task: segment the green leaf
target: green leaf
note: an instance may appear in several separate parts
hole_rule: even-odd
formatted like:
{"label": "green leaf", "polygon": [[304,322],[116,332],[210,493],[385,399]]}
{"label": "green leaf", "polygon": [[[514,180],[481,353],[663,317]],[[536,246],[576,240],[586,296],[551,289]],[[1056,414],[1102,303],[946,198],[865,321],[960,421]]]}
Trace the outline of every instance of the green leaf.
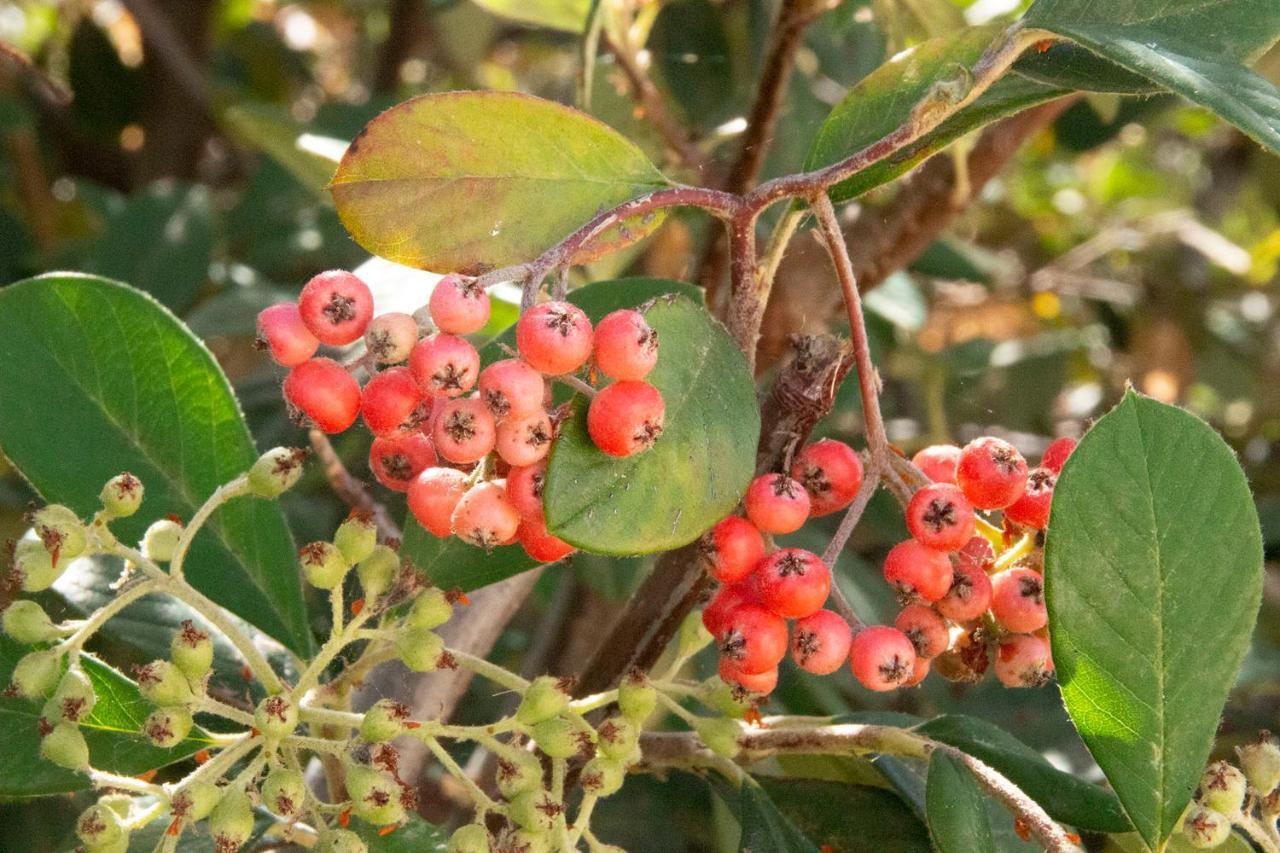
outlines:
{"label": "green leaf", "polygon": [[[480,270],[531,260],[602,210],[669,184],[638,147],[604,124],[569,107],[518,93],[456,92],[421,96],[387,110],[367,125],[350,145],[330,186],[342,221],[359,244],[371,252],[394,261],[439,272]],[[606,232],[592,242],[592,249],[634,241],[657,225],[657,217]]]}
{"label": "green leaf", "polygon": [[618,556],[669,550],[688,543],[729,512],[738,502],[754,474],[754,449],[758,441],[760,425],[753,381],[743,356],[721,325],[700,305],[680,297],[656,301],[644,316],[659,335],[661,357],[647,380],[662,392],[666,408],[664,433],[650,450],[618,460],[597,449],[586,431],[587,402],[577,399],[573,416],[563,424],[549,462],[544,498],[548,528],[555,535],[585,550]]}
{"label": "green leaf", "polygon": [[741,786],[739,801],[739,818],[742,831],[738,849],[755,853],[818,853],[818,848],[779,809],[768,794],[759,786],[748,781]]}
{"label": "green leaf", "polygon": [[[0,367],[0,448],[47,501],[67,504],[85,517],[97,510],[101,485],[120,471],[130,471],[142,480],[147,491],[141,512],[112,526],[123,542],[137,542],[148,523],[171,512],[187,519],[219,485],[246,471],[258,455],[226,379],[210,353],[170,313],[141,292],[111,280],[59,272],[20,282],[0,290],[0,340],[5,340],[6,354]],[[187,578],[207,596],[302,654],[310,650],[310,640],[291,537],[278,504],[243,496],[222,507],[196,538],[186,565]]]}
{"label": "green leaf", "polygon": [[380,835],[380,828],[361,821],[352,822],[351,829],[365,842],[370,853],[445,853],[448,837],[444,831],[412,813],[403,824],[387,835]]}
{"label": "green leaf", "polygon": [[[81,655],[81,665],[92,682],[97,699],[93,710],[80,726],[89,744],[92,767],[126,775],[135,775],[182,760],[208,745],[210,741],[198,726],[185,741],[171,749],[156,748],[139,730],[154,707],[139,695],[134,682],[90,655]],[[41,796],[90,788],[87,777],[53,765],[39,755],[38,723],[43,702],[0,696],[0,770],[0,798]],[[0,684],[8,684],[15,664],[31,648],[20,646],[5,637],[0,637]]]}
{"label": "green leaf", "polygon": [[954,758],[940,751],[935,751],[929,761],[926,792],[926,801],[930,833],[938,853],[982,853],[995,850],[991,827],[988,821],[983,793],[967,768]]}
{"label": "green leaf", "polygon": [[266,154],[281,165],[304,186],[326,202],[331,200],[325,190],[335,171],[338,161],[321,153],[313,146],[303,147],[304,137],[308,136],[303,125],[295,121],[281,108],[274,105],[244,102],[229,107],[221,113],[222,122],[230,134],[243,143]]}
{"label": "green leaf", "polygon": [[583,33],[591,0],[473,0],[475,4],[500,17],[526,24],[574,33]]}
{"label": "green leaf", "polygon": [[916,853],[929,850],[929,838],[926,828],[905,803],[892,792],[879,787],[830,781],[758,777],[758,781],[778,811],[812,843],[827,846],[842,853]]}
{"label": "green leaf", "polygon": [[1262,579],[1262,545],[1258,519],[1245,477],[1229,446],[1207,425],[1187,412],[1129,391],[1122,402],[1093,426],[1067,463],[1056,488],[1046,546],[1046,580],[1054,659],[1065,705],[1080,734],[1118,796],[1139,835],[1153,850],[1169,835],[1192,794],[1209,755],[1220,714],[1247,647],[1260,602]]}

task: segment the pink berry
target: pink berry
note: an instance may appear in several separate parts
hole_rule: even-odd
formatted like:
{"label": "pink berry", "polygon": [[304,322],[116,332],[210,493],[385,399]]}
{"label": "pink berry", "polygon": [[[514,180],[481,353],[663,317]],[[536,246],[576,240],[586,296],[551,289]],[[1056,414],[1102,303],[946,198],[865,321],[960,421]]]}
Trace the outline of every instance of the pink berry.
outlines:
{"label": "pink berry", "polygon": [[353,424],[359,412],[361,394],[359,384],[338,362],[322,357],[308,360],[293,368],[283,382],[284,395],[294,414],[330,434],[342,432]]}
{"label": "pink berry", "polygon": [[1030,634],[1016,634],[1004,638],[998,646],[995,658],[994,670],[998,680],[1007,687],[1038,687],[1048,682],[1054,670],[1049,643],[1041,637]]}
{"label": "pink berry", "polygon": [[528,556],[541,563],[553,563],[572,553],[576,550],[573,546],[548,532],[544,522],[539,519],[524,518],[520,523],[517,532],[517,538]]}
{"label": "pink berry", "polygon": [[399,364],[407,359],[418,339],[418,322],[409,314],[397,312],[389,312],[375,317],[370,322],[364,334],[364,338],[367,350],[380,365]]}
{"label": "pink berry", "polygon": [[456,397],[468,392],[476,383],[480,368],[479,356],[473,345],[461,338],[447,333],[437,333],[421,340],[414,347],[409,356],[409,367],[419,384],[426,393],[437,396]]}
{"label": "pink berry", "polygon": [[939,551],[954,551],[964,547],[973,536],[976,522],[973,506],[958,487],[948,483],[933,483],[916,490],[906,509],[907,526],[912,536],[922,544]]}
{"label": "pink berry", "polygon": [[850,663],[854,676],[865,688],[880,692],[892,690],[908,683],[913,676],[917,657],[910,639],[898,629],[886,626],[874,626],[865,628],[856,634],[851,644]]}
{"label": "pink berry", "polygon": [[366,383],[361,395],[361,414],[370,431],[376,436],[386,436],[394,433],[417,431],[430,415],[431,401],[425,396],[409,370],[403,367],[392,367],[376,374]]}
{"label": "pink berry", "polygon": [[481,330],[490,319],[490,300],[488,295],[475,279],[452,272],[440,279],[430,295],[428,306],[433,322],[440,331],[456,335],[470,334]]}
{"label": "pink berry", "polygon": [[775,552],[764,559],[757,570],[759,579],[761,600],[765,607],[783,618],[800,618],[810,615],[821,608],[829,596],[831,584],[831,572],[817,555],[799,548],[786,548]]}
{"label": "pink berry", "polygon": [[622,380],[603,388],[593,397],[589,406],[587,420],[588,432],[594,444],[603,452],[611,456],[624,457],[649,449],[662,434],[665,416],[665,404],[659,390],[646,382]]}
{"label": "pink berry", "polygon": [[409,486],[407,494],[408,507],[420,525],[437,537],[448,537],[451,532],[451,519],[454,510],[467,490],[467,478],[465,474],[455,469],[440,467],[429,467],[422,471]]}
{"label": "pink berry", "polygon": [[932,658],[946,650],[950,643],[949,630],[945,620],[933,609],[923,605],[916,604],[905,607],[895,619],[894,626],[905,634],[911,641],[919,658]]}
{"label": "pink berry", "polygon": [[658,335],[640,312],[628,308],[609,313],[596,325],[594,336],[594,358],[596,367],[605,375],[618,380],[639,380],[644,378],[656,364],[658,356]]}
{"label": "pink berry", "polygon": [[981,566],[961,560],[954,566],[952,583],[946,594],[933,605],[941,615],[956,622],[967,622],[980,618],[990,606],[992,594],[991,580]]}
{"label": "pink berry", "polygon": [[347,271],[335,270],[321,273],[309,280],[300,293],[298,304],[302,320],[320,342],[334,346],[352,343],[363,335],[373,315],[373,301],[371,291],[360,278]]}
{"label": "pink berry", "polygon": [[1023,492],[1028,471],[1027,464],[1019,452],[1009,443],[994,437],[986,436],[974,440],[962,449],[957,467],[956,481],[974,507],[985,510],[1002,509],[1012,504]]}
{"label": "pink berry", "polygon": [[257,319],[257,334],[256,345],[261,349],[269,349],[272,358],[280,365],[286,367],[294,367],[313,357],[320,343],[302,321],[298,306],[294,303],[283,303],[270,306],[259,313]]}
{"label": "pink berry", "polygon": [[985,536],[975,535],[960,549],[955,554],[958,566],[968,566],[980,569],[985,573],[992,568],[995,560],[995,552],[991,543]]}
{"label": "pink berry", "polygon": [[803,526],[810,513],[810,497],[800,482],[782,474],[771,473],[758,476],[749,486],[744,499],[747,516],[762,533],[783,534],[793,532]]}
{"label": "pink berry", "polygon": [[717,635],[727,622],[729,614],[742,604],[759,604],[759,591],[753,575],[743,582],[721,587],[704,608],[702,614],[702,623],[712,635]]}
{"label": "pink berry", "polygon": [[822,516],[845,508],[852,502],[862,485],[864,474],[862,461],[856,452],[846,444],[830,439],[823,439],[802,449],[793,463],[790,473],[792,478],[802,483],[810,497],[812,516]]}
{"label": "pink berry", "polygon": [[795,622],[792,631],[791,654],[794,661],[802,670],[819,675],[827,675],[836,672],[849,657],[853,637],[851,628],[844,618],[829,610],[819,610]]}
{"label": "pink berry", "polygon": [[1077,441],[1069,437],[1062,437],[1051,442],[1044,452],[1041,461],[1040,466],[1048,469],[1056,474],[1060,472],[1067,459],[1077,446]]}
{"label": "pink berry", "polygon": [[447,400],[437,405],[437,411],[432,423],[432,438],[438,454],[451,462],[462,464],[476,462],[494,449],[496,438],[496,428],[492,415],[480,400],[475,398]]}
{"label": "pink berry", "polygon": [[384,486],[398,492],[406,492],[417,475],[427,468],[436,465],[437,457],[429,437],[420,432],[388,437],[376,437],[371,444],[369,455],[369,464],[374,476]]}
{"label": "pink berry", "polygon": [[520,522],[519,513],[506,497],[505,484],[498,482],[482,482],[471,487],[458,503],[453,512],[451,521],[453,533],[465,542],[489,550],[505,543],[517,535]]}
{"label": "pink berry", "polygon": [[905,687],[912,687],[917,686],[928,676],[931,666],[931,659],[927,658],[922,658],[917,656],[913,669],[911,677],[902,685]]}
{"label": "pink berry", "polygon": [[1013,568],[1001,572],[991,577],[992,589],[991,611],[997,621],[1007,630],[1016,633],[1028,633],[1044,627],[1047,622],[1047,612],[1044,597],[1043,579],[1038,572],[1023,568]]}
{"label": "pink berry", "polygon": [[944,596],[951,586],[953,575],[951,562],[945,553],[927,547],[910,538],[894,546],[886,557],[883,568],[885,580],[897,589],[904,601],[917,597],[929,602],[937,601]]}
{"label": "pink berry", "polygon": [[740,669],[729,659],[721,657],[718,664],[718,673],[721,680],[730,685],[738,687],[749,693],[764,696],[769,694],[777,687],[779,672],[776,666],[762,672],[753,674],[744,672]]}
{"label": "pink berry", "polygon": [[700,545],[702,555],[706,560],[709,573],[723,584],[737,583],[752,573],[764,555],[764,541],[759,531],[747,520],[738,516],[727,516],[704,535]]}
{"label": "pink berry", "polygon": [[542,499],[547,463],[544,459],[531,465],[512,467],[508,472],[506,479],[508,498],[522,517],[527,520],[542,521],[544,517]]}
{"label": "pink berry", "polygon": [[1005,518],[1010,521],[1038,529],[1043,529],[1048,523],[1052,499],[1056,483],[1057,475],[1049,468],[1042,467],[1034,469],[1028,474],[1026,487],[1023,493],[1015,502],[1005,509]]}
{"label": "pink berry", "polygon": [[493,363],[481,371],[479,378],[480,395],[496,419],[500,420],[509,415],[523,415],[543,410],[545,391],[545,381],[542,375],[520,359],[505,359]]}
{"label": "pink berry", "polygon": [[593,333],[590,321],[582,310],[570,303],[557,301],[535,305],[522,315],[516,325],[517,346],[522,357],[533,367],[544,374],[553,375],[572,373],[585,364],[592,352]]}
{"label": "pink berry", "polygon": [[786,621],[760,605],[744,603],[733,609],[724,619],[716,636],[718,647],[722,656],[726,658],[740,671],[747,674],[760,674],[775,667],[786,655],[789,643],[789,636]]}
{"label": "pink berry", "polygon": [[550,448],[553,437],[553,428],[549,417],[545,412],[539,411],[530,414],[512,417],[508,417],[498,424],[496,432],[496,449],[504,461],[513,466],[527,466],[535,463],[546,456]]}
{"label": "pink berry", "polygon": [[916,453],[912,459],[913,464],[934,482],[956,484],[956,471],[961,452],[960,447],[945,444],[926,447]]}

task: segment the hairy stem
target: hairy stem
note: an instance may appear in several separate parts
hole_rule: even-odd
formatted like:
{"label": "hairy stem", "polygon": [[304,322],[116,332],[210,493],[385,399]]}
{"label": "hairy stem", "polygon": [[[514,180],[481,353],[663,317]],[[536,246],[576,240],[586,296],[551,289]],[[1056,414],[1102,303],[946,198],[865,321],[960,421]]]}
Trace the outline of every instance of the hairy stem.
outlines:
{"label": "hairy stem", "polygon": [[172,577],[182,579],[183,569],[185,558],[196,535],[217,509],[230,500],[249,493],[248,475],[242,475],[216,489],[196,512],[183,529],[169,565],[169,572]]}

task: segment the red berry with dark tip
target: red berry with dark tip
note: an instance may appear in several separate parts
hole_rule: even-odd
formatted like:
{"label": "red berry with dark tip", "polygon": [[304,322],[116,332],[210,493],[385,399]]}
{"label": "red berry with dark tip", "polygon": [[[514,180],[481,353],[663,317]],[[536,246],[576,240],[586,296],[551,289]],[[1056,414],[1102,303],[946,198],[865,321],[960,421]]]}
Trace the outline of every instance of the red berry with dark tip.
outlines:
{"label": "red berry with dark tip", "polygon": [[658,356],[658,334],[648,323],[640,312],[630,309],[623,309],[608,314],[597,324],[594,334],[594,359],[596,367],[605,375],[618,380],[639,380],[644,378],[656,364]]}
{"label": "red berry with dark tip", "polygon": [[1012,522],[1042,530],[1047,525],[1057,476],[1052,470],[1046,467],[1033,469],[1028,475],[1026,487],[1023,493],[1015,502],[1005,509],[1005,518]]}
{"label": "red berry with dark tip", "polygon": [[331,434],[342,432],[353,424],[359,412],[361,393],[358,383],[339,363],[327,358],[313,358],[293,368],[283,382],[284,395],[294,414],[324,432]]}
{"label": "red berry with dark tip", "polygon": [[1027,464],[1019,452],[1010,443],[994,437],[986,436],[974,440],[962,449],[957,467],[956,481],[974,507],[985,510],[1002,509],[1014,503],[1023,492],[1028,471]]}
{"label": "red berry with dark tip", "polygon": [[846,508],[854,499],[862,485],[864,474],[862,461],[856,452],[848,445],[832,439],[823,439],[805,447],[797,455],[790,472],[791,477],[803,484],[810,497],[810,513],[814,516],[825,515]]}
{"label": "red berry with dark tip", "polygon": [[779,672],[776,666],[760,673],[751,674],[743,671],[730,660],[722,657],[718,664],[718,674],[722,681],[732,686],[736,686],[752,694],[766,696],[776,689],[779,677]]}
{"label": "red berry with dark tip", "polygon": [[263,309],[257,317],[257,346],[262,349],[268,349],[273,359],[283,367],[294,367],[313,357],[320,343],[303,322],[298,307],[295,303],[282,303]]}
{"label": "red berry with dark tip", "polygon": [[662,434],[665,420],[665,405],[661,393],[653,386],[645,382],[624,380],[615,382],[599,391],[592,399],[588,409],[587,424],[588,432],[593,442],[602,452],[615,457],[625,457],[649,449]]}
{"label": "red berry with dark tip", "polygon": [[1077,441],[1069,437],[1062,437],[1051,442],[1044,452],[1041,460],[1040,467],[1046,468],[1056,474],[1060,472],[1067,459],[1077,446]]}
{"label": "red berry with dark tip", "polygon": [[913,669],[911,677],[902,685],[905,687],[912,687],[917,686],[926,678],[930,671],[932,659],[917,657]]}
{"label": "red berry with dark tip", "polygon": [[810,513],[810,499],[808,493],[800,482],[783,474],[772,473],[759,476],[749,486],[744,499],[747,516],[756,527],[764,533],[781,534],[793,532],[803,526]]}
{"label": "red berry with dark tip", "polygon": [[886,626],[872,626],[859,631],[853,640],[850,655],[850,665],[856,679],[867,689],[880,692],[892,690],[905,685],[913,679],[917,657],[910,639],[898,629]]}
{"label": "red berry with dark tip", "polygon": [[516,325],[516,342],[521,355],[532,367],[545,374],[556,375],[571,373],[583,366],[591,355],[594,335],[590,321],[581,309],[567,302],[556,301],[535,305],[522,315]]}
{"label": "red berry with dark tip", "polygon": [[911,641],[918,657],[929,658],[937,656],[948,648],[950,639],[947,623],[933,608],[918,604],[906,606],[895,619],[894,626],[905,634]]}
{"label": "red berry with dark tip", "polygon": [[373,301],[371,291],[360,278],[347,271],[334,270],[321,273],[309,280],[300,293],[298,304],[302,320],[320,342],[333,346],[342,346],[353,342],[363,335],[373,315]]}
{"label": "red berry with dark tip", "polygon": [[509,416],[498,424],[496,432],[496,449],[501,458],[509,464],[515,466],[527,466],[535,463],[546,456],[551,446],[553,435],[553,428],[549,416],[542,411],[518,416]]}
{"label": "red berry with dark tip", "polygon": [[883,568],[885,580],[896,589],[904,600],[918,598],[930,602],[936,601],[943,597],[950,588],[953,577],[952,563],[945,553],[929,548],[911,539],[902,542],[892,548],[886,557]]}
{"label": "red berry with dark tip", "polygon": [[434,396],[457,397],[469,391],[476,383],[480,369],[479,355],[475,348],[465,339],[446,333],[438,333],[420,340],[409,355],[409,367],[418,383],[425,392]]}
{"label": "red berry with dark tip", "polygon": [[438,454],[449,461],[460,464],[476,462],[493,450],[496,440],[496,426],[492,416],[486,406],[477,398],[450,399],[437,404],[436,413],[432,420],[432,438]]}
{"label": "red berry with dark tip", "polygon": [[504,544],[516,537],[520,522],[519,514],[507,498],[504,484],[497,482],[482,482],[471,487],[460,499],[453,512],[451,520],[452,532],[465,542],[489,550]]}
{"label": "red berry with dark tip", "polygon": [[837,671],[849,657],[853,636],[851,627],[844,618],[829,610],[819,610],[795,622],[793,627],[790,647],[793,660],[802,669],[813,674],[824,675]]}
{"label": "red berry with dark tip", "polygon": [[725,624],[730,613],[742,604],[760,604],[759,589],[753,574],[741,582],[721,587],[703,609],[702,616],[702,623],[712,635],[717,635]]}
{"label": "red berry with dark tip", "polygon": [[509,499],[523,519],[541,521],[544,517],[542,498],[547,466],[545,458],[531,465],[511,467],[506,478],[506,488]]}
{"label": "red berry with dark tip", "polygon": [[533,559],[543,563],[550,563],[558,561],[576,550],[573,546],[548,532],[544,522],[539,519],[523,518],[520,523],[517,532],[517,537],[525,552]]}
{"label": "red berry with dark tip", "polygon": [[361,393],[361,414],[370,431],[376,436],[386,436],[394,433],[417,431],[429,417],[431,404],[408,369],[403,367],[393,367],[375,374],[366,384]]}
{"label": "red berry with dark tip", "polygon": [[435,286],[429,299],[428,306],[433,322],[440,331],[456,335],[472,334],[483,328],[490,318],[490,297],[475,279],[452,272],[440,279]]}
{"label": "red berry with dark tip", "polygon": [[437,464],[437,456],[429,437],[420,432],[386,437],[376,437],[371,444],[369,455],[370,468],[377,480],[389,489],[405,493],[417,475],[427,468]]}
{"label": "red berry with dark tip", "polygon": [[415,519],[421,526],[437,537],[445,537],[451,534],[451,522],[453,511],[467,490],[467,476],[454,468],[430,467],[421,472],[408,487],[407,504]]}
{"label": "red berry with dark tip", "polygon": [[701,542],[701,552],[706,561],[709,573],[721,583],[730,584],[739,582],[752,573],[764,555],[764,540],[757,528],[744,518],[737,516],[728,516],[706,533]]}
{"label": "red berry with dark tip", "polygon": [[481,371],[479,378],[480,395],[496,419],[500,420],[510,415],[523,415],[542,411],[545,393],[545,382],[543,375],[519,359],[505,359],[493,363]]}
{"label": "red berry with dark tip", "polygon": [[1044,627],[1047,622],[1047,612],[1044,597],[1043,579],[1039,573],[1026,568],[1013,568],[1001,572],[991,577],[992,589],[991,611],[996,620],[1007,630],[1017,633],[1028,633]]}
{"label": "red berry with dark tip", "polygon": [[716,634],[717,643],[722,657],[726,658],[740,671],[747,674],[759,674],[775,667],[786,655],[789,643],[789,635],[786,621],[760,605],[745,603],[738,606],[728,613]]}
{"label": "red berry with dark tip", "polygon": [[810,615],[821,608],[830,594],[831,580],[830,570],[817,555],[799,548],[787,548],[775,552],[764,559],[757,569],[762,603],[774,613],[785,618],[798,618]]}
{"label": "red berry with dark tip", "polygon": [[1016,634],[1004,638],[997,647],[994,668],[997,679],[1007,687],[1037,687],[1049,682],[1054,669],[1049,642],[1041,637],[1029,634]]}
{"label": "red berry with dark tip", "polygon": [[399,364],[407,359],[418,339],[418,325],[414,317],[408,314],[399,312],[389,312],[374,317],[370,322],[364,334],[366,349],[380,365]]}
{"label": "red berry with dark tip", "polygon": [[954,551],[964,547],[973,536],[976,522],[973,506],[957,486],[947,483],[935,483],[924,486],[915,492],[906,508],[906,522],[911,535],[922,544],[939,551]]}
{"label": "red berry with dark tip", "polygon": [[917,452],[912,458],[912,463],[934,482],[956,484],[956,471],[961,452],[960,447],[944,444],[926,447]]}
{"label": "red berry with dark tip", "polygon": [[992,593],[991,581],[981,565],[961,560],[954,566],[952,583],[946,594],[934,603],[934,607],[942,616],[957,622],[968,622],[979,618],[990,608]]}

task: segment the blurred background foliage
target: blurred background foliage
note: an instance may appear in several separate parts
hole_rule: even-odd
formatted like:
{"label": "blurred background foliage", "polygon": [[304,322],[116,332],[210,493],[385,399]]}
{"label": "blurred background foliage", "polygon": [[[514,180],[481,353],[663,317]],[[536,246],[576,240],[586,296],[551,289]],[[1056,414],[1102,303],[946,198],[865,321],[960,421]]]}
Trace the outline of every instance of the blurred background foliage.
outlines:
{"label": "blurred background foliage", "polygon": [[[325,268],[359,266],[369,258],[344,232],[323,189],[336,152],[377,112],[416,93],[464,88],[519,90],[581,106],[633,138],[674,177],[696,183],[733,160],[777,9],[771,0],[619,0],[647,34],[639,60],[706,162],[703,175],[674,159],[632,96],[624,70],[602,50],[584,94],[579,36],[514,20],[523,4],[496,0],[309,0],[71,0],[0,4],[0,39],[32,58],[39,74],[0,56],[0,285],[51,269],[91,270],[144,288],[204,338],[233,381],[260,446],[306,441],[282,414],[278,370],[251,347],[255,314]],[[1135,100],[1099,95],[1080,99],[1031,139],[935,244],[867,296],[891,439],[904,450],[993,430],[1006,434],[1033,459],[1056,434],[1078,434],[1131,383],[1148,394],[1185,405],[1220,429],[1240,455],[1257,495],[1270,561],[1280,553],[1280,167],[1251,141],[1168,95]],[[765,176],[797,171],[822,120],[848,88],[903,47],[952,28],[1018,14],[1017,0],[846,0],[807,29]],[[771,708],[815,715],[886,709],[925,715],[958,710],[998,723],[1063,766],[1098,780],[1051,687],[1011,692],[989,682],[966,688],[931,678],[922,689],[873,699],[846,677],[801,678],[787,668]],[[583,555],[549,574],[493,653],[517,669],[572,672],[648,564]],[[701,784],[676,775],[664,783],[640,776],[598,810],[600,835],[635,851],[719,850],[736,838],[731,815]],[[1263,619],[1221,727],[1220,752],[1280,719],[1280,571],[1269,561]],[[770,315],[762,371],[769,373],[789,334],[833,327],[823,295],[833,287],[825,257],[802,231],[782,270],[787,311]],[[879,498],[842,561],[840,578],[859,610],[887,617],[894,607],[877,569],[880,555],[905,532],[897,506]],[[702,217],[673,216],[655,237],[589,270],[598,277],[628,270],[693,279],[708,233]],[[80,799],[0,806],[0,849],[62,849]],[[299,541],[323,535],[345,511],[316,473],[286,503]],[[381,299],[415,307],[425,300],[428,277],[376,263],[367,268]],[[19,534],[31,491],[12,471],[0,475],[0,539]],[[849,382],[822,433],[857,440],[856,388]],[[366,439],[353,430],[338,443],[353,472],[365,478]],[[830,760],[791,770],[823,778],[855,778],[858,768]],[[471,720],[483,719],[508,698],[476,692],[461,710]],[[858,201],[857,215],[871,218],[901,190],[892,184]],[[819,548],[829,533],[815,523],[793,539]],[[1280,80],[1280,53],[1273,50],[1258,70]],[[102,650],[120,660],[139,659],[140,650],[119,646]],[[448,819],[446,805],[427,802],[428,818]]]}

